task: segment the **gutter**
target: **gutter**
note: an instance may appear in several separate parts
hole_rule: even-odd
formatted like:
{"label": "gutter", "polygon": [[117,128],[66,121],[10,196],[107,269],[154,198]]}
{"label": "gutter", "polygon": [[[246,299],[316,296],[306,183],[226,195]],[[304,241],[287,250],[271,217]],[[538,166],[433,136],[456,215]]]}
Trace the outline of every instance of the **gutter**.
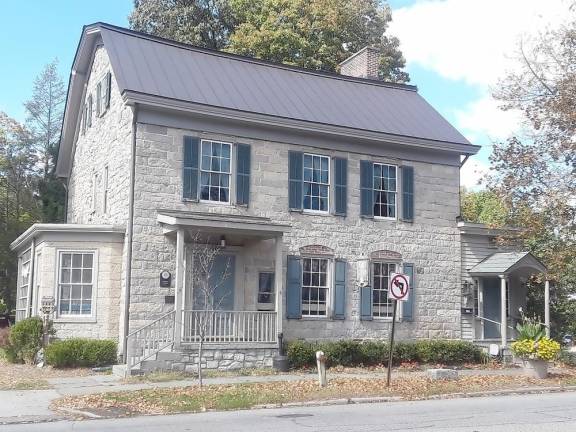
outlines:
{"label": "gutter", "polygon": [[136,154],[136,138],[137,126],[138,104],[132,105],[132,137],[131,160],[130,185],[129,196],[129,208],[127,228],[127,245],[126,268],[124,303],[124,312],[122,346],[122,354],[124,362],[127,364],[127,355],[129,328],[130,298],[131,286],[132,257],[133,253],[133,228],[134,212],[135,190]]}

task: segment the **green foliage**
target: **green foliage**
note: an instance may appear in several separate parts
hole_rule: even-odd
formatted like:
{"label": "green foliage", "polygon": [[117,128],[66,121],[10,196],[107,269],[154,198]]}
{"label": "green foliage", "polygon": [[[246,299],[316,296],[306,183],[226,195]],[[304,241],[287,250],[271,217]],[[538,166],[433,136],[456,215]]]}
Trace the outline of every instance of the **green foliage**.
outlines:
{"label": "green foliage", "polygon": [[201,46],[218,49],[271,61],[294,65],[310,69],[336,72],[340,62],[367,45],[378,48],[382,54],[379,72],[380,78],[394,82],[408,82],[410,76],[403,70],[405,61],[399,49],[399,39],[387,35],[386,31],[391,19],[391,10],[385,2],[378,0],[219,0],[208,2],[197,0],[181,1],[169,0],[135,0],[134,9],[129,19],[131,28],[151,34]]}
{"label": "green foliage", "polygon": [[17,322],[11,329],[9,339],[10,344],[9,348],[10,354],[16,362],[24,362],[28,364],[33,364],[36,354],[42,348],[43,328],[43,321],[38,317],[31,317]]}
{"label": "green foliage", "polygon": [[45,357],[46,363],[58,368],[79,367],[93,367],[110,365],[116,363],[117,350],[117,346],[116,342],[108,340],[97,340],[77,338],[53,342],[45,348]]}
{"label": "green foliage", "polygon": [[[287,343],[287,353],[291,367],[300,368],[314,367],[316,363],[315,351],[322,351],[326,354],[328,366],[367,366],[387,363],[389,352],[389,343],[378,341],[365,341],[345,340],[325,342],[312,342],[297,340]],[[399,342],[394,345],[393,363],[396,365],[401,363],[412,362],[450,365],[468,363],[481,363],[484,359],[484,355],[479,348],[468,342],[453,340],[423,340],[414,342]]]}
{"label": "green foliage", "polygon": [[3,315],[7,313],[8,311],[8,307],[5,302],[4,299],[0,298],[0,315]]}
{"label": "green foliage", "polygon": [[558,360],[564,364],[565,365],[572,367],[576,367],[576,354],[575,352],[571,352],[567,350],[561,350],[558,356]]}
{"label": "green foliage", "polygon": [[530,318],[523,315],[522,318],[522,322],[517,323],[516,329],[518,333],[517,340],[531,340],[537,342],[545,337],[546,332],[544,326],[540,324],[536,317]]}
{"label": "green foliage", "polygon": [[475,223],[481,223],[495,227],[501,227],[506,225],[508,217],[508,210],[500,197],[492,191],[485,190],[479,191],[468,191],[464,189],[461,192],[461,216],[465,221]]}

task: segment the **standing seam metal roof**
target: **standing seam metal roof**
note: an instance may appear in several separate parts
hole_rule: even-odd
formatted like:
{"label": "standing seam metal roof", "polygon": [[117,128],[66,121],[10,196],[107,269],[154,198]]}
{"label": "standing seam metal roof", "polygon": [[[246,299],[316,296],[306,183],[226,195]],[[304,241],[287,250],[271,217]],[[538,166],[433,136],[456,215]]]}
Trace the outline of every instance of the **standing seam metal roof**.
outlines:
{"label": "standing seam metal roof", "polygon": [[105,24],[98,24],[104,44],[108,52],[120,91],[130,91],[199,104],[279,117],[430,140],[470,145],[469,141],[462,135],[416,92],[414,87],[389,84],[383,82],[357,79],[336,75],[313,72],[180,44]]}

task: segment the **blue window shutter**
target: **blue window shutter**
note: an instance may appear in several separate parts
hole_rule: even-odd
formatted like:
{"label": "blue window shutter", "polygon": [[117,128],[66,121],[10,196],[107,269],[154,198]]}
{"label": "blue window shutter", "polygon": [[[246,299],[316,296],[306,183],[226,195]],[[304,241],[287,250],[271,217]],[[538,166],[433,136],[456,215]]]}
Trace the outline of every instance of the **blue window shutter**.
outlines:
{"label": "blue window shutter", "polygon": [[335,198],[335,206],[334,211],[336,215],[346,216],[347,210],[347,159],[343,158],[335,158],[335,190],[334,194]]}
{"label": "blue window shutter", "polygon": [[333,319],[337,319],[341,320],[345,319],[346,290],[346,261],[342,260],[335,260],[335,293],[334,300]]}
{"label": "blue window shutter", "polygon": [[360,161],[360,173],[361,205],[361,216],[371,218],[374,216],[373,199],[374,199],[373,186],[373,162],[362,160],[364,161]]}
{"label": "blue window shutter", "polygon": [[301,318],[301,305],[302,287],[301,283],[302,279],[301,261],[298,257],[289,255],[287,258],[287,273],[286,296],[287,319],[297,319]]}
{"label": "blue window shutter", "polygon": [[303,190],[303,153],[301,152],[289,151],[289,210],[302,210]]}
{"label": "blue window shutter", "polygon": [[109,71],[106,75],[105,82],[105,107],[106,109],[110,107],[111,89],[111,74]]}
{"label": "blue window shutter", "polygon": [[403,273],[409,276],[410,290],[408,300],[402,302],[402,321],[413,321],[414,317],[415,290],[415,289],[414,264],[410,263],[403,263]]}
{"label": "blue window shutter", "polygon": [[412,222],[414,218],[414,168],[411,166],[401,166],[402,180],[402,219],[405,221]]}
{"label": "blue window shutter", "polygon": [[360,288],[360,320],[373,320],[372,305],[372,288],[369,284],[369,286],[365,286]]}
{"label": "blue window shutter", "polygon": [[196,137],[184,136],[184,150],[183,173],[183,198],[193,200],[198,200],[198,189],[199,167],[199,139]]}
{"label": "blue window shutter", "polygon": [[250,145],[244,144],[237,144],[237,159],[236,192],[236,204],[243,205],[249,205],[250,185],[251,157],[250,149]]}

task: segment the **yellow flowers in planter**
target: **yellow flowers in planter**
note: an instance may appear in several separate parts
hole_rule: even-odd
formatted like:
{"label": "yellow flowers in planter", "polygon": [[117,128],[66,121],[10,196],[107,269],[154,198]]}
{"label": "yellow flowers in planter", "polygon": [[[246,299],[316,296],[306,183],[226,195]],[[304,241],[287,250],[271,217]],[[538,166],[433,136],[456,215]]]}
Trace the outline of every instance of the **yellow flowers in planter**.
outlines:
{"label": "yellow flowers in planter", "polygon": [[549,361],[554,360],[560,351],[560,344],[552,339],[544,337],[537,341],[529,339],[518,340],[511,345],[512,352],[517,356],[524,359],[539,360]]}

